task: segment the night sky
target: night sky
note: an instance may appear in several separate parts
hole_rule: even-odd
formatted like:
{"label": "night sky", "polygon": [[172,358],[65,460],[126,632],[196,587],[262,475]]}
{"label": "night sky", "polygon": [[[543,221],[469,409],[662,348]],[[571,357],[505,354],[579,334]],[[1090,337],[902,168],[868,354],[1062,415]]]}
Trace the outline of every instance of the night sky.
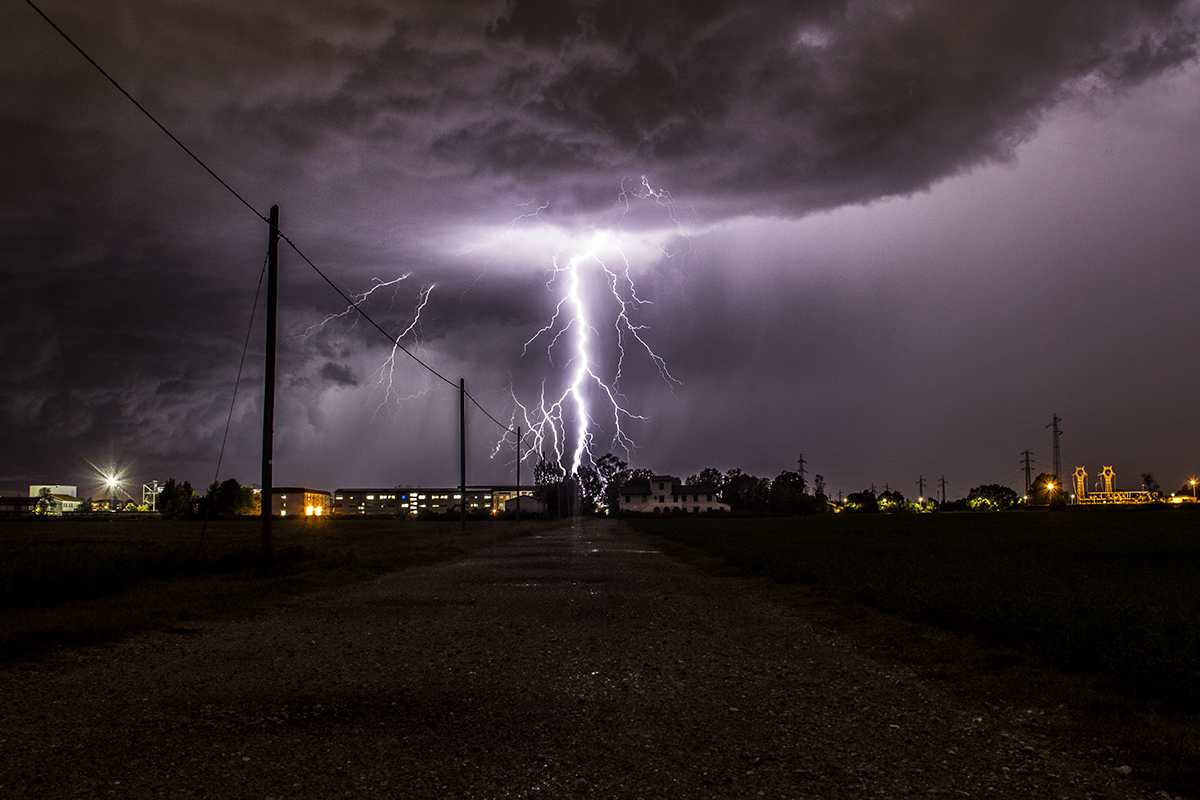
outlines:
{"label": "night sky", "polygon": [[[1033,451],[1034,473],[1051,469],[1051,415],[1061,416],[1063,470],[1115,468],[1118,489],[1137,489],[1148,471],[1170,492],[1199,473],[1200,127],[1199,4],[1168,0],[804,1],[718,0],[313,1],[249,0],[39,2],[40,7],[152,114],[262,215],[279,203],[283,233],[348,296],[371,292],[362,307],[408,348],[503,422],[569,383],[575,327],[548,330],[571,276],[552,271],[599,242],[613,277],[588,260],[579,271],[597,374],[620,391],[631,465],[686,476],[709,466],[771,477],[798,464],[824,476],[831,494],[888,486],[912,497],[944,476],[951,499],[984,482],[1023,488],[1022,451]],[[99,497],[92,465],[126,469],[130,481],[212,482],[267,246],[267,226],[164,135],[24,2],[0,8],[0,298],[0,492],[25,493],[29,483],[69,483]],[[344,300],[288,246],[282,246],[274,483],[321,488],[457,484],[457,390],[429,373],[351,313]],[[263,338],[261,300],[219,476],[259,481]],[[501,429],[470,407],[468,483],[512,482],[514,449],[494,449]],[[595,457],[614,449],[613,415],[592,387]],[[629,322],[621,329],[611,279],[624,299]],[[628,348],[616,382],[618,333]]]}

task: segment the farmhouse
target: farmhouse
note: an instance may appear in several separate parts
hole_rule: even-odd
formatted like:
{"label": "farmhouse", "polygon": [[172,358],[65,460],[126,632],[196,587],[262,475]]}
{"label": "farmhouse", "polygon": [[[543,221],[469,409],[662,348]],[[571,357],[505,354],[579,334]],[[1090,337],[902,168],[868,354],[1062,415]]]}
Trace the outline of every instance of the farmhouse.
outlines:
{"label": "farmhouse", "polygon": [[654,475],[649,480],[631,482],[622,488],[619,498],[619,508],[620,512],[655,514],[729,512],[730,506],[717,500],[718,489],[710,485],[684,485],[678,478],[668,475]]}

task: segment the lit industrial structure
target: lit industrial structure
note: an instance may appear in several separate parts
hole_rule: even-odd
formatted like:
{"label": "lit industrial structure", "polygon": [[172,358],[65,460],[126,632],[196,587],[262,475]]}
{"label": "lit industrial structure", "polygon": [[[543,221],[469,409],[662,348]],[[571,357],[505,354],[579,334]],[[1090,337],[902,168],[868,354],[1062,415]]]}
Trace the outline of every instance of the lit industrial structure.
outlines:
{"label": "lit industrial structure", "polygon": [[1088,475],[1084,467],[1076,467],[1074,475],[1075,489],[1074,503],[1084,505],[1117,504],[1142,504],[1158,502],[1160,498],[1155,492],[1141,491],[1123,492],[1114,490],[1115,472],[1111,466],[1104,466],[1099,476],[1103,481],[1103,490],[1089,491],[1087,484]]}

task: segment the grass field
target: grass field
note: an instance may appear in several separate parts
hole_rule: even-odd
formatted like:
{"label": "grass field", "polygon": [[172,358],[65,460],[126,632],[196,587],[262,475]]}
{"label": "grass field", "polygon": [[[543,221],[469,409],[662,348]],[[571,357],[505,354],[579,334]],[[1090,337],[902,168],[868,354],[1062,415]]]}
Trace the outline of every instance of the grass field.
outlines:
{"label": "grass field", "polygon": [[483,545],[533,532],[548,523],[470,522],[464,535],[458,522],[416,522],[404,520],[277,519],[273,525],[274,560],[268,567],[260,557],[261,523],[256,519],[203,523],[102,517],[82,519],[28,519],[0,521],[0,662],[40,657],[58,648],[110,642],[143,630],[165,629],[200,620],[231,617],[268,608],[293,596],[352,583],[390,571],[446,560]]}
{"label": "grass field", "polygon": [[835,515],[781,519],[646,519],[633,522],[638,529],[706,550],[750,571],[786,583],[814,584],[887,612],[977,636],[984,641],[1037,654],[1057,670],[1103,675],[1129,696],[1163,701],[1184,712],[1200,712],[1200,514],[1169,509],[1143,512],[942,514],[938,515]]}
{"label": "grass field", "polygon": [[923,515],[844,515],[777,519],[643,518],[629,521],[635,528],[689,552],[771,579],[781,601],[798,606],[809,620],[839,629],[867,652],[904,663],[955,692],[1017,718],[1037,707],[1047,724],[1097,757],[1134,765],[1142,779],[1195,796],[1200,773],[1200,513],[1176,509],[1142,511],[974,513]]}

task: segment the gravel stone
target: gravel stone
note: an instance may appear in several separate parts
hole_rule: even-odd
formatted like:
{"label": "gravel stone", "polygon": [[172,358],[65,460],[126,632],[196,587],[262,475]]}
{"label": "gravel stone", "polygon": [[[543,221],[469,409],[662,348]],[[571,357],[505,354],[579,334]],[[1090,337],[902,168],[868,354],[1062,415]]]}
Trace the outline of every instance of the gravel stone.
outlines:
{"label": "gravel stone", "polygon": [[870,797],[1161,798],[1152,788],[1011,724],[982,702],[973,708],[901,668],[870,659],[837,635],[768,600],[744,580],[706,576],[660,553],[619,521],[584,521],[548,534],[509,541],[451,562],[385,576],[369,584],[311,597],[275,613],[241,621],[185,626],[50,662],[8,669],[0,687],[0,797],[324,798],[328,797],[585,798],[861,798]]}

